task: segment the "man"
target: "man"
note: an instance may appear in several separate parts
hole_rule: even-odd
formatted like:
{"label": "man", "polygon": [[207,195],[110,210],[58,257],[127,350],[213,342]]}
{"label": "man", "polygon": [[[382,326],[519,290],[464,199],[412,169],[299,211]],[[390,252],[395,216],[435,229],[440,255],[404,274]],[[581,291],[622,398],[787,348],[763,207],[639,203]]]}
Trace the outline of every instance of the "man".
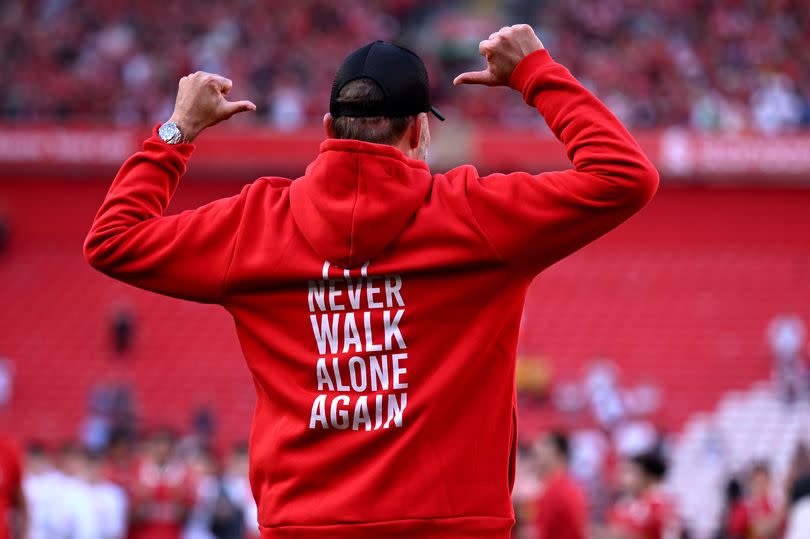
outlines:
{"label": "man", "polygon": [[249,472],[249,463],[248,444],[241,442],[233,445],[226,460],[221,482],[221,490],[223,495],[237,507],[242,516],[242,523],[241,528],[244,532],[244,537],[253,538],[258,536],[256,505],[250,493],[250,486],[247,480]]}
{"label": "man", "polygon": [[28,539],[46,539],[56,534],[53,515],[57,514],[59,505],[56,501],[56,496],[61,494],[59,487],[61,483],[62,475],[55,467],[49,451],[40,441],[30,441],[25,447],[25,470],[23,480],[23,489],[28,509],[29,522],[28,533]]}
{"label": "man", "polygon": [[72,537],[86,539],[102,538],[100,524],[97,518],[91,487],[87,480],[87,462],[84,448],[71,441],[61,444],[56,469],[49,469],[48,465],[39,466],[39,486],[36,480],[31,482],[32,503],[39,506],[37,512],[43,520],[41,525],[36,531],[46,538],[57,537]]}
{"label": "man", "polygon": [[776,539],[782,536],[784,519],[783,511],[775,502],[773,496],[771,474],[768,464],[764,461],[755,463],[752,467],[749,474],[748,494],[743,505],[744,509],[737,512],[733,525],[734,531],[740,535],[752,539]]}
{"label": "man", "polygon": [[132,509],[129,539],[180,539],[183,528],[194,504],[195,494],[188,467],[175,454],[175,436],[169,429],[157,429],[149,438],[143,458],[136,467],[135,476],[131,482],[130,502]]}
{"label": "man", "polygon": [[676,524],[674,506],[668,495],[661,491],[661,485],[666,474],[667,466],[663,458],[655,452],[649,452],[632,457],[621,462],[618,479],[621,496],[611,509],[608,519],[608,539],[663,539],[676,536],[674,532]]}
{"label": "man", "polygon": [[181,78],[174,115],[120,169],[85,242],[86,259],[102,272],[140,287],[181,298],[222,304],[232,315],[258,393],[251,438],[251,481],[262,537],[347,538],[409,537],[506,539],[514,520],[510,495],[513,479],[516,426],[514,368],[519,322],[527,288],[540,271],[620,224],[649,201],[657,187],[657,172],[619,121],[551,57],[528,25],[503,28],[479,44],[488,68],[458,76],[454,83],[513,87],[538,110],[567,147],[576,169],[537,175],[517,173],[481,177],[471,165],[432,175],[424,161],[430,140],[427,112],[431,111],[425,66],[413,52],[379,41],[351,53],[337,72],[324,125],[329,139],[300,179],[261,178],[237,195],[169,218],[162,215],[194,149],[191,143],[204,128],[255,106],[247,101],[227,102],[230,80],[201,72]]}
{"label": "man", "polygon": [[125,490],[105,476],[104,464],[104,455],[97,451],[89,451],[85,451],[85,476],[100,538],[105,539],[122,539],[127,536],[128,526],[128,502]]}
{"label": "man", "polygon": [[790,505],[790,509],[787,515],[787,519],[784,539],[801,539],[810,537],[810,475],[803,475],[790,485],[789,499]]}
{"label": "man", "polygon": [[12,529],[16,528],[19,533],[19,537],[27,537],[28,520],[26,499],[23,493],[22,482],[22,468],[20,456],[16,446],[10,441],[0,437],[0,539],[9,539],[18,535],[12,535]]}
{"label": "man", "polygon": [[587,534],[587,515],[586,498],[584,492],[569,472],[570,453],[568,438],[560,432],[549,432],[540,439],[536,447],[536,461],[543,484],[537,505],[536,531],[538,539],[585,539]]}

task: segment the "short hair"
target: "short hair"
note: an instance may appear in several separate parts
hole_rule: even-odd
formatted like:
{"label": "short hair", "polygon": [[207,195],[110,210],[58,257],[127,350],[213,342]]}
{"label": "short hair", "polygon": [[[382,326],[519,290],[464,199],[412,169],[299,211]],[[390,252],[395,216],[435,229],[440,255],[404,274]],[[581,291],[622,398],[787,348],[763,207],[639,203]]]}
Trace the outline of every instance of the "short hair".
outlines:
{"label": "short hair", "polygon": [[806,498],[810,498],[810,475],[805,475],[798,478],[791,487],[789,495],[790,504],[793,505]]}
{"label": "short hair", "polygon": [[25,450],[26,454],[32,457],[44,457],[48,455],[48,448],[45,443],[39,440],[29,440],[26,446]]}
{"label": "short hair", "polygon": [[83,456],[84,452],[84,447],[74,441],[70,440],[68,441],[64,441],[59,447],[59,453],[61,457]]}
{"label": "short hair", "polygon": [[744,493],[742,484],[741,484],[740,480],[735,477],[729,479],[726,485],[725,492],[727,502],[735,502],[743,498]]}
{"label": "short hair", "polygon": [[[341,116],[333,119],[333,126],[335,138],[356,140],[380,144],[394,145],[401,139],[414,115],[401,117],[393,117],[379,116],[369,117]],[[337,98],[338,103],[360,103],[374,105],[384,100],[385,96],[383,91],[377,83],[368,77],[362,77],[351,81],[342,87]]]}
{"label": "short hair", "polygon": [[767,461],[763,460],[758,460],[753,463],[750,470],[750,474],[759,474],[770,475],[770,467]]}
{"label": "short hair", "polygon": [[652,478],[657,481],[663,480],[667,472],[667,463],[663,456],[658,451],[652,451],[634,456],[631,460],[634,464],[640,468],[645,475]]}
{"label": "short hair", "polygon": [[231,452],[233,455],[244,456],[248,455],[249,451],[249,445],[247,441],[242,440],[234,443],[231,447]]}
{"label": "short hair", "polygon": [[551,431],[547,433],[547,440],[551,445],[557,454],[559,456],[566,460],[570,459],[570,444],[567,435],[561,431]]}
{"label": "short hair", "polygon": [[152,442],[167,442],[171,444],[175,443],[177,437],[175,431],[171,427],[165,426],[159,426],[154,429],[150,432],[148,436],[148,440]]}

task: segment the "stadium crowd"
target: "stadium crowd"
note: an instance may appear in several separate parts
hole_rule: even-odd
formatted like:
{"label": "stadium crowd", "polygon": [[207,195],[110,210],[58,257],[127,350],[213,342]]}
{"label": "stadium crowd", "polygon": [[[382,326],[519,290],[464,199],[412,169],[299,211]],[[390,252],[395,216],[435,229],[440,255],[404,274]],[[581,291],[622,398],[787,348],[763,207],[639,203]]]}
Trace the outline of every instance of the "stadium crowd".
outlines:
{"label": "stadium crowd", "polygon": [[247,480],[248,465],[247,444],[236,444],[223,455],[218,456],[188,437],[177,440],[170,430],[158,429],[142,439],[134,440],[127,436],[115,436],[104,450],[90,450],[80,444],[68,442],[56,448],[32,441],[26,446],[22,460],[21,486],[24,499],[16,527],[26,531],[13,536],[28,539],[49,539],[59,537],[78,539],[235,539],[258,537],[257,512]]}
{"label": "stadium crowd", "polygon": [[535,25],[549,50],[589,86],[631,127],[654,128],[680,126],[709,131],[755,130],[768,134],[810,127],[810,11],[803,0],[591,0],[475,2],[407,0],[359,1],[343,5],[325,0],[257,2],[249,0],[207,0],[193,5],[175,0],[108,2],[104,0],[36,0],[0,4],[0,120],[7,122],[59,122],[141,124],[165,120],[170,114],[178,78],[195,69],[222,73],[235,80],[235,93],[260,105],[258,112],[238,120],[289,129],[318,122],[326,106],[333,71],[347,51],[373,39],[397,40],[416,48],[428,64],[435,100],[456,121],[537,126],[536,115],[506,93],[476,88],[452,89],[451,80],[458,73],[480,62],[476,45],[498,26],[523,20]]}
{"label": "stadium crowd", "polygon": [[[191,435],[177,440],[170,430],[158,429],[141,439],[114,436],[105,450],[95,452],[71,441],[56,448],[30,441],[23,454],[12,457],[5,444],[0,443],[0,468],[8,479],[18,475],[24,501],[10,515],[15,538],[38,539],[61,537],[76,539],[244,539],[258,536],[256,507],[247,482],[247,445],[237,444],[220,457],[202,448]],[[512,535],[516,539],[683,539],[693,537],[679,513],[678,500],[666,488],[667,461],[661,448],[629,456],[618,456],[600,478],[607,484],[608,497],[601,501],[577,470],[571,437],[563,432],[546,431],[529,445],[519,448],[514,496],[517,523]],[[725,506],[714,539],[804,539],[810,527],[810,451],[799,447],[789,474],[782,485],[774,480],[766,462],[755,462],[746,472],[728,481]],[[0,488],[0,510],[5,502]]]}

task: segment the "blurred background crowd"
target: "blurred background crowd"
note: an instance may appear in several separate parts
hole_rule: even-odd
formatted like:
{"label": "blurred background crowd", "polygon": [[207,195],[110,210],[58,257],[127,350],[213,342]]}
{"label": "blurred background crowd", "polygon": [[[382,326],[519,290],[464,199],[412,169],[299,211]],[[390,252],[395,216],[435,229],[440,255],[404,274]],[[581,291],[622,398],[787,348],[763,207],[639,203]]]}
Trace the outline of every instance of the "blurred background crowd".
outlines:
{"label": "blurred background crowd", "polygon": [[[702,168],[662,169],[662,188],[649,208],[607,237],[548,270],[529,290],[517,364],[519,438],[514,496],[517,518],[514,539],[810,539],[810,302],[810,179],[806,133],[810,125],[810,6],[806,0],[573,0],[437,1],[215,0],[29,0],[0,2],[0,343],[0,440],[0,489],[0,507],[30,539],[231,539],[256,536],[256,511],[247,482],[247,435],[254,394],[226,313],[171,300],[119,285],[89,269],[81,254],[81,242],[119,161],[104,154],[110,147],[127,156],[136,143],[126,138],[170,117],[178,78],[197,69],[221,73],[234,80],[234,97],[254,100],[259,110],[233,119],[235,127],[206,149],[202,140],[195,158],[227,163],[202,181],[184,180],[170,211],[194,207],[238,191],[245,171],[233,172],[235,147],[255,139],[251,151],[277,153],[295,169],[317,149],[334,69],[349,51],[374,39],[396,40],[416,50],[427,63],[435,104],[449,119],[436,138],[462,156],[521,168],[550,147],[538,114],[508,90],[451,86],[454,75],[481,64],[477,43],[505,24],[532,23],[548,49],[620,117],[656,159],[702,163]],[[786,165],[766,171],[755,152],[768,141],[770,162]],[[56,146],[63,160],[47,162]],[[725,141],[748,141],[730,151]]]}
{"label": "blurred background crowd", "polygon": [[21,536],[30,539],[70,538],[77,539],[120,539],[127,538],[160,539],[237,539],[258,537],[256,507],[247,481],[248,457],[246,444],[237,444],[221,455],[215,454],[188,436],[178,440],[171,430],[159,429],[136,440],[124,435],[114,437],[103,450],[91,450],[77,443],[68,442],[54,448],[34,441],[28,443],[24,456],[25,470],[22,476],[22,490],[25,501],[17,517]]}
{"label": "blurred background crowd", "polygon": [[140,124],[162,121],[170,115],[178,78],[195,69],[222,73],[234,80],[237,94],[258,104],[258,114],[241,119],[291,129],[319,120],[326,108],[333,70],[347,51],[379,38],[399,41],[412,47],[426,60],[437,105],[477,123],[535,124],[533,115],[513,99],[478,88],[452,89],[452,77],[477,62],[477,43],[498,27],[520,21],[534,25],[549,51],[594,91],[631,127],[658,128],[681,126],[706,131],[736,132],[753,130],[765,133],[790,132],[810,125],[810,13],[805,0],[589,0],[477,2],[401,0],[334,2],[323,0],[257,2],[249,0],[204,0],[190,5],[177,1],[34,0],[0,5],[0,120],[15,122],[60,122]]}
{"label": "blurred background crowd", "polygon": [[[805,539],[810,531],[810,367],[806,326],[798,316],[776,315],[764,332],[772,355],[771,380],[744,398],[752,408],[762,407],[761,396],[774,413],[769,426],[795,423],[795,437],[772,440],[756,417],[738,416],[761,436],[770,451],[783,450],[788,460],[747,447],[734,465],[733,445],[750,441],[726,439],[745,430],[736,425],[730,433],[722,431],[723,418],[699,442],[698,456],[690,455],[683,437],[679,440],[656,420],[665,404],[657,384],[626,385],[617,362],[605,357],[588,362],[580,379],[552,385],[551,367],[542,360],[523,358],[518,361],[517,388],[522,417],[554,411],[562,430],[547,426],[522,437],[518,446],[513,500],[517,519],[513,539],[686,539],[704,537],[715,539]],[[88,396],[85,416],[74,438],[52,443],[31,438],[21,446],[0,440],[0,511],[6,502],[10,520],[25,539],[73,538],[78,539],[235,539],[258,537],[257,512],[248,481],[248,444],[241,441],[223,446],[214,409],[205,406],[195,410],[181,432],[139,416],[136,389],[125,383],[95,383]],[[134,315],[121,309],[111,312],[108,345],[118,362],[131,360]],[[691,492],[693,475],[707,473],[706,466],[718,476],[711,492]],[[3,360],[6,382],[0,405],[11,400],[14,384],[9,360]],[[710,536],[695,527],[687,506],[697,503],[700,521],[709,520]]]}

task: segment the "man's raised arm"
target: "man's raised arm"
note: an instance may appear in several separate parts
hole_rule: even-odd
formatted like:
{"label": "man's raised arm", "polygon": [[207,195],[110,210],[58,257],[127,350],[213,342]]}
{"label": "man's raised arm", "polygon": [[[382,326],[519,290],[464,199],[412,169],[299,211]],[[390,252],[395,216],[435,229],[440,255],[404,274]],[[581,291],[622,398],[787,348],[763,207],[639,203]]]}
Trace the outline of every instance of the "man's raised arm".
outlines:
{"label": "man's raised arm", "polygon": [[659,180],[657,171],[619,120],[562,66],[553,61],[529,25],[517,25],[503,28],[480,43],[480,51],[487,59],[487,68],[479,72],[464,73],[456,78],[454,84],[481,84],[495,86],[509,86],[521,92],[525,101],[538,109],[557,138],[565,145],[575,169],[534,175],[527,173],[496,174],[468,181],[467,196],[475,218],[501,257],[530,279],[543,269],[616,227],[644,206],[654,196]]}
{"label": "man's raised arm", "polygon": [[250,101],[229,102],[225,98],[232,86],[230,79],[211,74],[198,72],[181,79],[174,113],[170,121],[175,123],[183,140],[166,142],[155,132],[144,144],[143,150],[130,157],[119,171],[93,223],[84,245],[85,256],[90,264],[107,275],[142,288],[173,296],[205,302],[216,302],[221,298],[248,189],[244,188],[240,195],[216,201],[203,207],[165,218],[163,214],[184,172],[193,147],[190,143],[203,129],[243,111],[256,110]]}

